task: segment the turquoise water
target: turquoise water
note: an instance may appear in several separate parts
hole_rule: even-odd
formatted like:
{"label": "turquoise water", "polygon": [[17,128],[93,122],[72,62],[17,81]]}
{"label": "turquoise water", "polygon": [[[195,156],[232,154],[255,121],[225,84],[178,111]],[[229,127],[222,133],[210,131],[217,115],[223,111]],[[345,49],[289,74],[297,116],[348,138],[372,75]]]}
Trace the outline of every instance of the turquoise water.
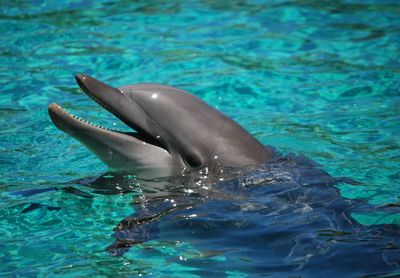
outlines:
{"label": "turquoise water", "polygon": [[[84,72],[115,86],[144,82],[156,82],[172,85],[192,92],[240,123],[263,143],[274,146],[282,152],[306,156],[321,164],[324,170],[336,177],[346,176],[358,181],[360,185],[338,184],[328,190],[345,207],[346,198],[376,206],[400,203],[400,4],[396,1],[170,1],[166,4],[161,1],[55,1],[51,3],[2,1],[0,8],[0,168],[0,276],[67,276],[112,275],[197,276],[206,275],[239,277],[264,273],[273,276],[301,275],[305,277],[327,275],[356,276],[400,272],[399,233],[390,224],[400,224],[399,214],[385,209],[348,211],[353,218],[351,228],[335,227],[344,221],[336,208],[329,213],[313,207],[311,200],[299,201],[307,190],[298,184],[294,187],[300,191],[294,200],[289,193],[283,197],[275,192],[273,187],[237,194],[244,198],[219,197],[214,195],[194,209],[176,213],[159,222],[153,239],[132,247],[121,256],[112,256],[104,249],[113,243],[113,230],[120,221],[135,212],[134,202],[141,197],[141,181],[125,176],[123,184],[133,190],[125,194],[101,194],[75,180],[99,176],[107,171],[106,167],[79,143],[55,128],[47,115],[47,104],[56,102],[81,117],[106,126],[125,129],[118,119],[105,111],[80,91],[73,78],[74,73]],[[314,219],[327,219],[328,224],[304,225]],[[350,239],[339,228],[351,230]],[[336,196],[334,188],[339,188],[340,196]]]}

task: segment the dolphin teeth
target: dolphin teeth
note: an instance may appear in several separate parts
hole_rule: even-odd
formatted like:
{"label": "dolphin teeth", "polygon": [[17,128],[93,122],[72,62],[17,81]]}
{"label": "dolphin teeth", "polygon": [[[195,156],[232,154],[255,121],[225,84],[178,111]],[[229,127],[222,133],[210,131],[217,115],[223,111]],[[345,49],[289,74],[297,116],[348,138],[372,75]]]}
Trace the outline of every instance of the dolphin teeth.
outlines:
{"label": "dolphin teeth", "polygon": [[91,126],[102,129],[107,130],[111,130],[103,126],[96,124],[90,122],[71,113],[65,109],[59,106],[60,110],[61,109],[71,117],[76,120],[78,120],[78,121]]}

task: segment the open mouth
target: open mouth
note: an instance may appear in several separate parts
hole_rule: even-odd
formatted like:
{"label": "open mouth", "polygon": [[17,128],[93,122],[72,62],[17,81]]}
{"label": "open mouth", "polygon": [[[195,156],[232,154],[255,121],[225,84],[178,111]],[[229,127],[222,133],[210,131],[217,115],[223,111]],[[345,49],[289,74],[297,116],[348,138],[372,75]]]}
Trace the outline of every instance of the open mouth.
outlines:
{"label": "open mouth", "polygon": [[[136,125],[130,122],[130,126],[134,125],[134,132],[124,132],[110,129],[101,125],[97,125],[70,113],[59,105],[53,102],[48,109],[51,118],[56,126],[60,129],[72,135],[81,132],[96,132],[105,133],[110,136],[124,137],[126,140],[128,137],[134,141],[150,144],[162,148],[166,150],[162,143],[145,131]],[[102,107],[111,113],[123,122],[127,124],[127,119],[120,113],[114,109],[99,97],[103,94],[95,93],[96,91],[104,91],[104,86],[108,87],[104,93],[104,97],[111,96],[107,94],[123,94],[120,90],[111,87],[94,79],[85,75],[80,74],[76,76],[76,80],[82,91]],[[99,83],[93,83],[90,90],[85,83],[86,79],[94,80]]]}

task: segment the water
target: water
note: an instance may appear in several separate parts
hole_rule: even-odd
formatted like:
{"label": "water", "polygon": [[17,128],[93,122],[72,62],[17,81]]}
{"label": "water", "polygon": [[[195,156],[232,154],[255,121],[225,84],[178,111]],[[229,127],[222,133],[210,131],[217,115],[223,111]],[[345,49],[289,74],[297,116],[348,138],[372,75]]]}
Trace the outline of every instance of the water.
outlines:
{"label": "water", "polygon": [[[274,276],[356,276],[400,273],[399,215],[397,208],[382,205],[399,204],[400,124],[400,6],[398,1],[336,1],[229,1],[225,3],[218,1],[137,1],[86,1],[26,2],[3,1],[0,7],[0,127],[0,272],[2,276],[67,276],[112,275],[197,276],[206,275],[239,277],[258,274]],[[326,186],[325,174],[301,159],[299,164],[277,163],[194,196],[187,193],[189,189],[197,190],[192,180],[156,183],[160,191],[177,196],[176,201],[187,206],[159,218],[151,228],[132,227],[121,234],[113,230],[121,220],[133,215],[140,216],[141,206],[151,215],[172,207],[170,201],[150,196],[147,203],[140,204],[144,182],[131,177],[110,177],[98,181],[85,178],[100,176],[107,171],[104,165],[77,142],[55,128],[47,116],[47,105],[52,102],[60,103],[72,112],[93,122],[120,129],[127,128],[82,93],[74,82],[73,73],[84,72],[115,86],[143,82],[157,82],[176,86],[190,91],[239,122],[262,142],[277,148],[284,154],[303,155],[319,163],[325,171],[336,177],[346,176],[362,183],[358,186],[342,183]],[[150,240],[132,247],[121,256],[112,256],[105,249],[119,237],[123,239],[146,235]],[[124,195],[92,188],[96,186],[117,189],[122,186],[129,189]]]}

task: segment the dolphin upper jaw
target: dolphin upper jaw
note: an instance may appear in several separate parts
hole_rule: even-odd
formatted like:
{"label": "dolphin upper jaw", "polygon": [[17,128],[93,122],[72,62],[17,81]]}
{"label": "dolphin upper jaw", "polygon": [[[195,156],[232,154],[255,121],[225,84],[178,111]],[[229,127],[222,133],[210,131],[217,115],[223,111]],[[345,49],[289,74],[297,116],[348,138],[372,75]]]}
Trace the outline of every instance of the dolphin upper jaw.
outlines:
{"label": "dolphin upper jaw", "polygon": [[166,141],[164,139],[162,128],[159,127],[157,123],[152,120],[152,115],[149,115],[141,106],[139,102],[135,101],[131,94],[124,93],[124,88],[115,88],[89,76],[84,74],[78,74],[74,77],[81,89],[90,97],[104,108],[113,114],[130,127],[139,133],[144,135],[148,138],[152,138],[154,142],[163,147],[164,149],[169,150],[172,146]]}

